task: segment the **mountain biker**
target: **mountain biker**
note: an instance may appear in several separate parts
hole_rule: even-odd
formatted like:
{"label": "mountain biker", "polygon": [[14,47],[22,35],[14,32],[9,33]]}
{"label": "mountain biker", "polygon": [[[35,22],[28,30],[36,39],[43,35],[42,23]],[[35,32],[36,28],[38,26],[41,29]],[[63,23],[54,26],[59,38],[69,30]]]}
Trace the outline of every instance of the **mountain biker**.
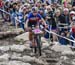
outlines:
{"label": "mountain biker", "polygon": [[33,7],[31,12],[29,13],[28,18],[26,21],[26,26],[29,30],[29,38],[31,45],[32,43],[32,39],[33,41],[32,36],[32,26],[36,27],[38,24],[38,23],[42,22],[42,25],[43,23],[46,27],[46,24],[44,20],[40,14],[39,15],[37,7]]}

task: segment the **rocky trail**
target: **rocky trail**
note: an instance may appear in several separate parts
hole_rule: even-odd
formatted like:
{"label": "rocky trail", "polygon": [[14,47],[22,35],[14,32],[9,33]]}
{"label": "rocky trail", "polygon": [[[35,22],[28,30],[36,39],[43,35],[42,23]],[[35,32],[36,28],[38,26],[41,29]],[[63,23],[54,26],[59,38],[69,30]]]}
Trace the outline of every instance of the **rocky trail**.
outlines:
{"label": "rocky trail", "polygon": [[[3,33],[3,37],[0,38],[0,65],[75,65],[75,51],[71,49],[69,45],[66,46],[62,45],[61,45],[57,42],[50,43],[53,45],[48,44],[48,43],[43,37],[42,40],[42,45],[43,43],[42,48],[42,56],[39,56],[37,52],[37,54],[34,54],[32,50],[29,46],[28,42],[28,38],[26,37],[28,37],[28,33],[24,33],[20,28],[21,33],[19,33],[15,35],[13,34],[14,35],[10,34],[6,34],[9,36],[4,36],[4,35]],[[8,24],[10,23],[3,24],[2,20],[0,18],[0,33],[3,32],[10,31],[14,31],[10,29],[14,29],[14,27],[9,25]]]}

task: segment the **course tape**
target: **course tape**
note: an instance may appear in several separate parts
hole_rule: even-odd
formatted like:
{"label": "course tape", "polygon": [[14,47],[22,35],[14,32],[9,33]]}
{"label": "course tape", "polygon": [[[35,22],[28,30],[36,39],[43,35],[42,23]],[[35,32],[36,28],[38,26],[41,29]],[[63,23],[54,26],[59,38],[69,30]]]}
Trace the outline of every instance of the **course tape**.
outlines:
{"label": "course tape", "polygon": [[[11,17],[13,16],[9,13],[1,9],[0,10],[1,11],[11,16]],[[16,16],[15,19],[16,21],[21,22],[19,19],[18,20]]]}
{"label": "course tape", "polygon": [[11,16],[11,14],[1,9],[0,10],[1,11]]}
{"label": "course tape", "polygon": [[64,37],[51,31],[48,31],[46,28],[45,30],[46,32],[51,33],[57,36],[65,39],[71,42],[75,43],[75,41],[70,39],[66,37]]}

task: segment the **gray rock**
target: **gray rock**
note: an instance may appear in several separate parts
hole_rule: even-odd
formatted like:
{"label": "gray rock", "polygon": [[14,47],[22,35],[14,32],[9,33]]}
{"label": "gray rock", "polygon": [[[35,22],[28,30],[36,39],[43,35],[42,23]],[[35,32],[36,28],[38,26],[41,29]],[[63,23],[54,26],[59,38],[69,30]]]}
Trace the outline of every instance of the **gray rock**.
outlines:
{"label": "gray rock", "polygon": [[75,52],[74,52],[70,50],[71,51],[64,51],[63,50],[62,55],[74,55],[75,53]]}
{"label": "gray rock", "polygon": [[50,45],[49,44],[47,41],[46,43],[42,43],[42,49],[46,48]]}
{"label": "gray rock", "polygon": [[9,46],[0,46],[0,50],[4,52],[8,51],[9,50]]}
{"label": "gray rock", "polygon": [[61,56],[60,58],[61,60],[65,60],[70,59],[66,56]]}
{"label": "gray rock", "polygon": [[23,56],[22,60],[25,62],[33,62],[38,64],[42,64],[40,65],[45,64],[47,63],[45,62],[41,59],[35,57],[27,56]]}
{"label": "gray rock", "polygon": [[51,49],[57,52],[65,52],[63,51],[67,52],[65,51],[71,51],[71,48],[65,45],[56,44],[54,45],[53,45]]}
{"label": "gray rock", "polygon": [[16,37],[15,36],[15,40],[19,41],[23,40],[24,41],[28,41],[29,40],[28,36],[29,38],[29,33],[27,32],[25,33],[24,33]]}
{"label": "gray rock", "polygon": [[[19,41],[23,40],[21,41],[28,41],[29,40],[28,36],[29,38],[29,32],[25,32],[27,33],[24,33],[15,37],[15,40]],[[41,39],[42,43],[48,43],[48,42],[43,36]]]}
{"label": "gray rock", "polygon": [[13,60],[21,60],[22,59],[21,54],[15,53],[13,53],[13,56],[12,54],[10,58]]}
{"label": "gray rock", "polygon": [[43,37],[41,37],[41,42],[44,43],[48,43],[47,39],[46,39]]}
{"label": "gray rock", "polygon": [[36,58],[35,57],[27,56],[23,56],[22,59],[24,62],[31,62],[35,61]]}
{"label": "gray rock", "polygon": [[4,61],[8,61],[10,56],[8,55],[10,54],[6,54],[5,52],[5,54],[0,56],[0,60],[1,62]]}
{"label": "gray rock", "polygon": [[24,63],[20,61],[11,61],[7,64],[10,65],[32,65],[28,63]]}
{"label": "gray rock", "polygon": [[75,59],[73,59],[72,64],[75,65]]}
{"label": "gray rock", "polygon": [[8,65],[8,61],[4,62],[6,61],[2,62],[0,62],[0,65]]}
{"label": "gray rock", "polygon": [[26,49],[31,49],[29,48],[24,45],[15,45],[15,44],[11,46],[10,45],[11,51],[22,52]]}

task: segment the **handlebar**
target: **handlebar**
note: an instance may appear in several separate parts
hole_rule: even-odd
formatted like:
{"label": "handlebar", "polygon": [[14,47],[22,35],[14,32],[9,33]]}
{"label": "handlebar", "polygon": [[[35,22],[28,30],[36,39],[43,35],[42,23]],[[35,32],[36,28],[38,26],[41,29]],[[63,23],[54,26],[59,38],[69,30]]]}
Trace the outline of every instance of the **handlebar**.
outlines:
{"label": "handlebar", "polygon": [[35,29],[31,31],[33,32],[33,33],[37,35],[44,33],[39,29]]}

